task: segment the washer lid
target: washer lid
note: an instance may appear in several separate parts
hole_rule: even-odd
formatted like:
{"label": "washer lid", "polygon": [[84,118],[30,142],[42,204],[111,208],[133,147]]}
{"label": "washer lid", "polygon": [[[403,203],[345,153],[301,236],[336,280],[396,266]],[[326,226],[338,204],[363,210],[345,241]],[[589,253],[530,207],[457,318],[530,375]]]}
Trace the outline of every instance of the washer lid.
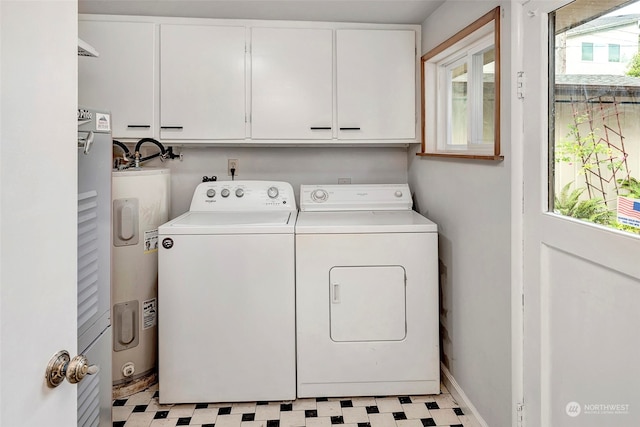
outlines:
{"label": "washer lid", "polygon": [[270,211],[266,212],[188,212],[159,227],[159,234],[235,234],[266,234],[293,233],[296,220],[296,212],[278,211]]}
{"label": "washer lid", "polygon": [[415,211],[335,211],[331,212],[299,212],[296,228],[296,234],[326,234],[349,233],[409,233],[421,232],[433,233],[437,232],[437,225]]}

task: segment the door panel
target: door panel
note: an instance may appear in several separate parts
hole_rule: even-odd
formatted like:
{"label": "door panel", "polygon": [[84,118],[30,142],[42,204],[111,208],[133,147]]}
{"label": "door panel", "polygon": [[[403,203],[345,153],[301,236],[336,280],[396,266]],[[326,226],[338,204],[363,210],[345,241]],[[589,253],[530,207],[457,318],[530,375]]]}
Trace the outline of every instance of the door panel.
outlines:
{"label": "door panel", "polygon": [[68,427],[76,424],[76,399],[77,387],[66,382],[52,390],[45,383],[45,370],[51,356],[64,348],[73,355],[77,354],[76,295],[76,219],[77,127],[75,117],[77,101],[77,2],[19,1],[1,1],[0,6],[1,71],[0,146],[0,185],[1,203],[0,226],[1,263],[0,298],[0,352],[0,425],[5,426],[33,426]]}
{"label": "door panel", "polygon": [[[543,347],[543,365],[547,366],[541,381],[548,383],[549,416],[553,425],[574,426],[589,426],[606,425],[626,426],[637,425],[637,418],[633,422],[630,416],[621,414],[631,409],[624,407],[612,409],[621,413],[617,416],[600,414],[601,408],[583,406],[595,404],[616,404],[625,406],[640,401],[640,390],[637,386],[637,380],[640,376],[640,367],[637,362],[640,358],[640,347],[626,343],[637,342],[637,330],[631,325],[640,325],[640,312],[637,308],[637,303],[640,299],[640,280],[612,270],[608,267],[549,246],[543,246],[541,259],[543,268],[543,297],[541,309],[544,330]],[[566,406],[570,401],[582,404],[582,413],[575,417],[568,417]],[[619,351],[621,347],[627,347],[628,351]]]}
{"label": "door panel", "polygon": [[640,251],[640,238],[551,213],[548,206],[548,74],[548,13],[568,2],[546,2],[534,0],[526,4],[523,11],[524,69],[527,81],[524,102],[523,150],[524,236],[524,362],[523,366],[524,384],[525,424],[529,426],[637,426],[640,421],[640,413],[633,407],[640,399],[638,388],[633,384],[640,374],[634,362],[640,356],[635,331],[640,320],[637,309],[632,302],[640,297],[640,266],[635,259]]}

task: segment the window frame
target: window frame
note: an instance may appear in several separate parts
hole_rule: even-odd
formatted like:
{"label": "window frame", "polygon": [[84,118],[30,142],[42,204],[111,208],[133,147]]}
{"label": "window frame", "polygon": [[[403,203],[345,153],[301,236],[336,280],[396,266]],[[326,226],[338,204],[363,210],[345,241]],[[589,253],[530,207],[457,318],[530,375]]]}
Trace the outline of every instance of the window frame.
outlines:
{"label": "window frame", "polygon": [[[624,80],[597,81],[565,80],[557,84],[558,78],[566,73],[556,68],[558,38],[562,33],[606,15],[627,4],[623,2],[616,6],[609,3],[610,9],[594,14],[591,5],[585,7],[586,0],[572,3],[594,15],[582,16],[571,25],[557,26],[558,12],[563,11],[562,22],[570,22],[566,17],[574,11],[566,5],[550,12],[548,25],[548,70],[549,84],[547,102],[547,120],[549,129],[547,147],[548,164],[547,177],[547,213],[589,226],[636,237],[640,232],[636,213],[620,211],[620,201],[625,199],[640,200],[632,188],[638,179],[632,176],[633,169],[627,163],[635,153],[630,143],[633,139],[633,126],[628,124],[638,113],[628,109],[637,104],[638,85]],[[582,48],[586,44],[593,46],[594,61],[598,50],[598,62],[622,62],[622,45],[596,39],[592,42],[582,42]],[[570,110],[562,113],[557,106],[563,103],[572,103]],[[611,61],[611,50],[613,46],[617,51],[618,61]],[[627,120],[620,120],[619,116],[626,116]],[[563,163],[573,167],[569,171]],[[634,0],[633,4],[640,4],[640,0]],[[586,61],[580,56],[580,62],[594,62]],[[614,74],[625,78],[625,74]],[[605,47],[608,53],[604,57]]]}
{"label": "window frame", "polygon": [[[422,56],[421,60],[422,102],[422,146],[418,156],[432,156],[489,160],[503,160],[500,149],[500,22],[501,8],[498,6],[450,38]],[[452,121],[451,96],[451,89],[443,75],[452,65],[464,62],[468,63],[468,76],[472,80],[467,89],[467,144],[450,144],[450,129]],[[476,53],[481,55],[493,46],[495,56],[493,140],[488,143],[472,143],[473,136],[479,134],[482,141],[482,123],[477,121],[484,113],[482,106],[483,94],[483,85],[472,85],[473,80],[483,82],[482,67],[473,66],[473,57]]]}

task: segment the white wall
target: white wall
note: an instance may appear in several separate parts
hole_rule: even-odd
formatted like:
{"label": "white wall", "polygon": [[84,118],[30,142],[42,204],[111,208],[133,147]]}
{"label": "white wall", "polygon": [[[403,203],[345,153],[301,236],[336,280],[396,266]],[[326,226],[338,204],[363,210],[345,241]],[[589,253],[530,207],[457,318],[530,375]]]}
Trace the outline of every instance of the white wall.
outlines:
{"label": "white wall", "polygon": [[409,150],[409,182],[421,212],[439,224],[439,239],[441,310],[441,338],[444,363],[488,426],[511,426],[511,272],[510,268],[511,238],[510,194],[511,150],[509,139],[510,131],[510,74],[510,2],[448,0],[422,24],[422,45],[424,54],[498,5],[503,5],[501,52],[502,70],[501,129],[503,162],[472,160],[449,160],[415,157],[415,150]]}
{"label": "white wall", "polygon": [[[231,180],[227,173],[227,158],[239,159],[237,180],[278,180],[292,183],[297,197],[300,184],[338,184],[338,178],[351,178],[351,183],[407,183],[407,150],[403,147],[256,147],[189,147],[175,150],[184,154],[183,162],[177,159],[161,163],[157,160],[149,161],[148,166],[168,166],[172,172],[171,204],[170,217],[175,217],[188,210],[195,187],[201,182],[203,176],[215,175],[220,180]],[[154,153],[155,145],[149,144],[148,153]]]}

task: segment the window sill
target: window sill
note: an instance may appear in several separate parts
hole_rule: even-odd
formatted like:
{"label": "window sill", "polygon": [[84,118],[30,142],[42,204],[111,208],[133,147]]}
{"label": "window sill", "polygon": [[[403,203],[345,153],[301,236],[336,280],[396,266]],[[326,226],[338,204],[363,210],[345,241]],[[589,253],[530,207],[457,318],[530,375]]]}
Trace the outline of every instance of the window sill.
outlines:
{"label": "window sill", "polygon": [[505,160],[503,155],[485,155],[481,154],[461,153],[422,153],[416,153],[417,156],[422,157],[434,157],[456,159],[473,159],[478,160],[501,161]]}

